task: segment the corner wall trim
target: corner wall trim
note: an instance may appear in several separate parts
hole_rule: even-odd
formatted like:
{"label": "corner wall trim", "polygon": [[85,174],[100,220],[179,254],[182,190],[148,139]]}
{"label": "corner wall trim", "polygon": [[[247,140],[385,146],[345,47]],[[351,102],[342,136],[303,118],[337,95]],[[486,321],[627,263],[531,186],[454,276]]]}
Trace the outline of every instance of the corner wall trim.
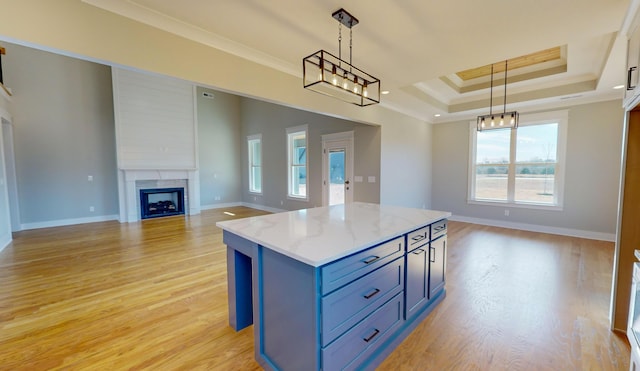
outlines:
{"label": "corner wall trim", "polygon": [[9,245],[12,241],[11,233],[10,233],[5,236],[1,236],[3,237],[0,239],[0,252]]}
{"label": "corner wall trim", "polygon": [[544,233],[568,236],[589,239],[606,241],[611,242],[615,242],[615,234],[563,228],[523,223],[509,222],[497,220],[480,218],[468,217],[456,215],[452,215],[448,220],[498,227],[521,230]]}

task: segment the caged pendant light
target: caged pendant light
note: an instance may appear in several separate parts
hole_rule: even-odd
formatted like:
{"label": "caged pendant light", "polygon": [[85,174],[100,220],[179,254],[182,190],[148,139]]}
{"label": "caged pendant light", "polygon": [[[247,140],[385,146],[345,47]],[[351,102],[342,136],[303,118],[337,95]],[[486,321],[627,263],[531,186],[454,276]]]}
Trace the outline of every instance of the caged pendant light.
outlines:
{"label": "caged pendant light", "polygon": [[[380,103],[380,80],[352,65],[352,51],[353,45],[352,28],[360,22],[352,15],[342,8],[333,13],[332,17],[338,21],[339,25],[338,41],[339,53],[337,57],[323,50],[319,51],[308,56],[303,59],[303,82],[304,88],[360,106],[366,106]],[[343,60],[341,54],[342,26],[349,28],[349,62]]]}
{"label": "caged pendant light", "polygon": [[494,65],[491,65],[490,102],[490,111],[488,115],[482,115],[477,117],[477,131],[491,130],[496,129],[503,129],[507,128],[516,129],[519,121],[519,113],[515,111],[506,112],[506,108],[508,63],[505,59],[504,93],[503,104],[503,112],[499,114],[499,117],[493,113],[493,87]]}

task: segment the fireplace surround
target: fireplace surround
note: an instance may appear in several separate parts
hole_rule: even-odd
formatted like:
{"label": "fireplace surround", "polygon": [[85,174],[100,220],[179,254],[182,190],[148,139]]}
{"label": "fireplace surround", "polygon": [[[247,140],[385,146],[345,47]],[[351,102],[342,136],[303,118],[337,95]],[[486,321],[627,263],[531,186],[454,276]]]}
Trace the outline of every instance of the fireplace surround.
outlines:
{"label": "fireplace surround", "polygon": [[121,169],[119,173],[120,222],[135,222],[141,220],[140,195],[140,190],[145,189],[168,188],[184,188],[184,214],[189,215],[200,214],[199,183],[198,170],[159,170],[137,169]]}
{"label": "fireplace surround", "polygon": [[140,203],[141,219],[146,219],[159,217],[185,214],[184,207],[184,187],[177,187],[175,188],[163,188],[141,189],[140,192]]}

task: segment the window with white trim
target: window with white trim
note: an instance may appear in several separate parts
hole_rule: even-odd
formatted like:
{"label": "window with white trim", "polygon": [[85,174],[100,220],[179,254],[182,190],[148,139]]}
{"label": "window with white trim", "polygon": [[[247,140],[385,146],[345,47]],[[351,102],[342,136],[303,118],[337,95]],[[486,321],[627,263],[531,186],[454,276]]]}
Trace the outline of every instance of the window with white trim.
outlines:
{"label": "window with white trim", "polygon": [[507,204],[511,206],[554,209],[562,209],[563,200],[566,136],[568,120],[568,111],[556,111],[521,116],[518,129],[496,129],[477,132],[475,120],[470,125],[469,198],[469,203],[496,204]]}
{"label": "window with white trim", "polygon": [[297,127],[287,128],[288,158],[288,196],[292,198],[308,200],[308,183],[307,170],[308,166],[307,147],[307,125]]}
{"label": "window with white trim", "polygon": [[262,168],[261,164],[262,160],[261,141],[261,134],[247,136],[248,152],[249,185],[249,192],[261,194],[262,192]]}

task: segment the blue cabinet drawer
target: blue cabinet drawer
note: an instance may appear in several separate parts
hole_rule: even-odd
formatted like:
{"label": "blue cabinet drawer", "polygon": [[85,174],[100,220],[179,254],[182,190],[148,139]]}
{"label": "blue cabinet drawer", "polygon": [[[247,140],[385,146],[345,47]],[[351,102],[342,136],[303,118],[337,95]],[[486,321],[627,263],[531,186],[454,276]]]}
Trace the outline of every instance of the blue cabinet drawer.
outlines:
{"label": "blue cabinet drawer", "polygon": [[344,258],[336,262],[327,265],[321,268],[321,294],[325,295],[336,289],[345,285],[403,255],[404,253],[404,237],[399,237],[361,252]]}
{"label": "blue cabinet drawer", "polygon": [[404,259],[400,258],[346,286],[322,298],[321,303],[322,321],[322,346],[325,346],[363,319],[379,306],[404,289]]}
{"label": "blue cabinet drawer", "polygon": [[432,224],[431,227],[431,240],[433,240],[447,233],[447,223],[448,223],[447,219],[444,219],[439,221]]}
{"label": "blue cabinet drawer", "polygon": [[416,248],[423,245],[429,241],[430,237],[430,226],[427,226],[414,231],[407,234],[407,251],[411,251]]}
{"label": "blue cabinet drawer", "polygon": [[322,370],[330,370],[356,369],[372,354],[376,352],[377,348],[402,324],[403,319],[403,295],[399,294],[379,308],[363,321],[342,336],[333,343],[322,350]]}

